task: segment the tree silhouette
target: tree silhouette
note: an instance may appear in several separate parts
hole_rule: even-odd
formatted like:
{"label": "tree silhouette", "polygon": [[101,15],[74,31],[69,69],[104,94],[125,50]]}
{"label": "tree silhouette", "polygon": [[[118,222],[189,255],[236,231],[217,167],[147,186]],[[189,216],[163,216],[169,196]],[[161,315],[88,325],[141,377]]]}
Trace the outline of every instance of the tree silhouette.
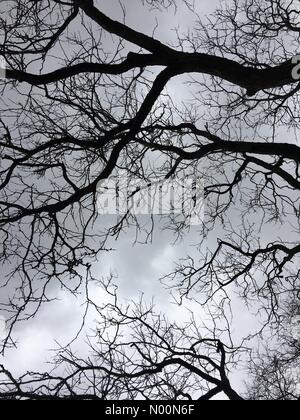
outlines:
{"label": "tree silhouette", "polygon": [[230,400],[242,400],[241,396],[233,389],[228,378],[228,368],[232,365],[237,349],[225,346],[222,342],[216,339],[213,334],[208,338],[202,336],[199,327],[192,318],[188,324],[181,326],[176,323],[171,323],[162,315],[155,312],[153,305],[146,305],[141,297],[139,302],[124,306],[119,303],[116,289],[110,281],[102,284],[111,298],[109,303],[97,308],[100,318],[95,333],[97,345],[91,345],[93,353],[89,359],[78,358],[71,348],[62,348],[57,355],[54,365],[55,373],[61,364],[67,367],[67,375],[63,377],[53,374],[30,373],[16,379],[3,365],[1,369],[1,398],[26,399],[85,399],[89,400],[122,399],[190,399],[207,400],[223,392]]}
{"label": "tree silhouette", "polygon": [[[99,219],[97,205],[99,184],[122,170],[130,177],[149,183],[154,178],[163,180],[192,174],[203,180],[205,187],[205,223],[199,229],[199,261],[190,256],[180,261],[171,273],[162,279],[176,293],[179,303],[188,298],[196,298],[204,306],[212,304],[216,296],[221,296],[211,313],[213,323],[224,316],[233,292],[238,294],[247,309],[254,306],[264,319],[261,333],[273,323],[282,329],[281,306],[299,291],[299,173],[300,151],[297,141],[300,83],[293,77],[300,30],[298,10],[294,3],[277,0],[233,0],[217,9],[213,16],[201,19],[196,16],[195,25],[186,35],[177,31],[177,41],[170,42],[157,39],[153,31],[138,32],[126,24],[126,5],[123,6],[123,20],[117,21],[103,13],[100,2],[89,0],[45,0],[24,2],[18,1],[2,3],[0,54],[7,63],[6,78],[1,80],[0,234],[2,243],[0,258],[3,265],[1,313],[5,313],[9,327],[2,351],[16,344],[13,336],[15,324],[34,317],[42,306],[53,299],[51,289],[54,284],[74,294],[86,293],[92,274],[92,262],[103,252],[109,250],[108,239],[129,228],[142,230],[137,217],[129,211],[112,226],[101,231],[95,228]],[[197,338],[149,311],[153,320],[144,323],[144,313],[139,302],[136,315],[123,314],[116,303],[112,307],[120,318],[117,323],[120,327],[128,321],[139,331],[134,340],[105,342],[101,336],[95,356],[99,363],[77,359],[71,350],[59,355],[72,372],[65,378],[35,374],[16,379],[3,366],[1,387],[4,397],[37,398],[134,398],[141,396],[148,398],[210,398],[222,392],[232,399],[241,398],[232,388],[228,379],[227,354],[236,353],[236,347],[223,343],[215,328]],[[193,93],[193,100],[179,106],[167,88],[175,78],[189,84]],[[167,13],[177,7],[193,8],[193,1],[144,0],[145,20],[149,9],[157,9]],[[189,221],[170,217],[166,225],[180,236],[188,229]],[[176,336],[185,341],[178,348]],[[135,352],[135,358],[129,358],[130,350]],[[153,163],[153,155],[160,157]],[[87,295],[87,302],[95,307]]]}
{"label": "tree silhouette", "polygon": [[248,398],[254,400],[299,400],[299,364],[300,334],[299,322],[300,318],[299,303],[298,297],[294,297],[294,299],[287,301],[285,307],[283,304],[282,313],[282,323],[273,325],[272,336],[277,338],[265,342],[264,348],[257,352],[254,356],[249,366],[252,374],[252,379],[248,388]]}

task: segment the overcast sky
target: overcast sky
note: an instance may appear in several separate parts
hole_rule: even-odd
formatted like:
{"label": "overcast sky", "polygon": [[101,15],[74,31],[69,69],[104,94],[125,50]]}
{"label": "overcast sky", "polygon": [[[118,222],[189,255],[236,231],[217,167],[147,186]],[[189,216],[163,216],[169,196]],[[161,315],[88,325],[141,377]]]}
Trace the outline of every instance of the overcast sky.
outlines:
{"label": "overcast sky", "polygon": [[[99,278],[112,272],[118,275],[118,283],[121,295],[125,299],[134,299],[142,292],[149,301],[154,296],[158,308],[163,311],[172,319],[182,320],[188,317],[188,311],[183,307],[174,306],[171,298],[159,281],[160,277],[172,269],[174,261],[188,254],[198,254],[194,244],[198,242],[199,231],[197,227],[192,227],[183,240],[174,244],[174,238],[170,232],[162,230],[158,218],[152,243],[147,245],[139,244],[132,246],[135,236],[134,232],[127,232],[119,237],[118,241],[112,244],[117,250],[100,257],[99,262],[93,267]],[[72,338],[80,326],[84,308],[80,299],[76,299],[67,292],[55,291],[60,300],[54,303],[44,305],[34,320],[18,325],[16,332],[19,343],[18,349],[7,352],[5,359],[5,365],[18,375],[28,370],[42,370],[48,367],[44,364],[52,356],[47,350],[55,348],[55,341],[65,344]],[[157,17],[159,24],[154,36],[165,41],[171,41],[175,39],[175,32],[171,30],[180,25],[183,33],[193,26],[195,18],[184,6],[180,9],[175,17],[172,13],[146,12],[139,0],[127,0],[126,5],[126,23],[137,30],[151,34]],[[186,87],[177,77],[168,84],[168,91],[177,102],[186,100],[188,93]],[[121,19],[121,10],[117,0],[99,0],[95,3],[113,19]],[[235,325],[236,332],[244,325],[253,322],[253,318],[242,308],[241,303],[236,300],[235,309],[241,313]],[[196,1],[199,16],[213,12],[218,2],[213,0]],[[94,327],[94,314],[90,314],[86,327],[86,331]],[[95,299],[101,299],[103,292],[94,287],[92,293]],[[81,352],[85,352],[85,345],[80,341],[76,345]],[[196,316],[201,317],[198,306],[194,305]],[[2,324],[0,318],[0,334]],[[190,310],[193,304],[189,303]]]}

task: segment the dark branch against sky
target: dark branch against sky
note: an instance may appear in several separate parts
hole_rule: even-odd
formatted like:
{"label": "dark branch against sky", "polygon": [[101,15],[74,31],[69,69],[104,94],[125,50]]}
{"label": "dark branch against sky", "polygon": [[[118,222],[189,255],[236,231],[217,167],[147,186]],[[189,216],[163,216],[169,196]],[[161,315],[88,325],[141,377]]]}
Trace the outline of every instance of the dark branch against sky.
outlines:
{"label": "dark branch against sky", "polygon": [[[6,61],[6,77],[1,80],[0,173],[0,222],[2,277],[0,315],[6,319],[0,387],[3,397],[26,399],[78,398],[82,399],[193,398],[207,399],[224,396],[230,399],[298,399],[298,372],[294,367],[299,344],[287,330],[288,320],[295,319],[299,311],[299,176],[300,150],[298,145],[299,85],[293,74],[300,30],[297,8],[276,0],[232,0],[225,5],[149,0],[127,4],[121,2],[40,0],[2,5],[0,54]],[[205,218],[197,227],[191,225],[190,215],[138,216],[130,209],[118,217],[99,215],[99,185],[117,179],[118,175],[148,186],[158,181],[197,179],[204,185]],[[55,307],[64,319],[56,332],[63,342],[54,359],[54,373],[45,375],[41,353],[32,358],[38,373],[22,375],[31,361],[24,354],[24,342],[42,342],[35,337],[37,325],[45,328],[57,340],[51,309]],[[239,370],[245,369],[253,387],[246,392],[241,383]],[[10,367],[20,348],[23,353],[23,366]],[[95,332],[84,350],[82,336],[92,328]],[[290,365],[279,350],[285,337]],[[273,383],[268,388],[263,370],[264,360]],[[138,184],[130,199],[134,200],[142,188]],[[158,301],[158,309],[148,302],[151,295]],[[180,316],[180,305],[186,308]]]}

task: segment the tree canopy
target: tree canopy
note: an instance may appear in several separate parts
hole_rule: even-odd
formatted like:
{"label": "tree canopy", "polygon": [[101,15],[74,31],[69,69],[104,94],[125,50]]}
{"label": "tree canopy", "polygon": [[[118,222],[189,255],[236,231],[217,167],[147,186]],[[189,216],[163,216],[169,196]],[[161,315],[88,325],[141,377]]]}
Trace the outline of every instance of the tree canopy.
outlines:
{"label": "tree canopy", "polygon": [[[295,76],[300,30],[298,2],[277,0],[231,0],[218,6],[212,15],[202,17],[192,0],[143,0],[141,10],[145,30],[141,32],[127,23],[128,5],[124,2],[116,3],[107,14],[101,0],[17,0],[1,3],[0,33],[0,56],[6,60],[6,75],[0,80],[1,98],[0,137],[0,259],[2,266],[0,310],[7,320],[7,333],[2,344],[3,354],[17,344],[14,335],[15,328],[38,315],[41,308],[55,298],[54,288],[58,287],[74,295],[84,295],[85,303],[99,314],[89,359],[77,355],[68,345],[58,351],[53,372],[26,373],[18,379],[3,365],[0,369],[0,395],[4,398],[37,399],[196,399],[209,399],[224,394],[230,399],[298,399],[300,374],[295,367],[299,361],[299,340],[286,330],[287,320],[299,316],[299,231],[300,149],[298,145],[300,83]],[[172,270],[161,279],[174,296],[178,305],[193,299],[210,316],[209,323],[198,324],[192,312],[189,325],[172,322],[142,299],[127,306],[120,303],[113,279],[98,279],[93,269],[94,262],[111,249],[110,238],[118,239],[120,233],[135,229],[140,240],[149,241],[157,220],[151,216],[146,224],[129,210],[105,227],[97,207],[100,183],[114,178],[120,172],[149,185],[154,180],[183,179],[191,175],[202,180],[204,187],[205,219],[197,228],[197,259],[192,255],[182,255]],[[234,337],[235,320],[233,302],[237,298],[243,309],[258,315],[260,327],[254,335],[246,329]],[[149,23],[154,15],[170,18],[177,13],[189,13],[191,24],[158,36],[161,24]],[[189,217],[163,217],[162,225],[183,241],[190,226]],[[249,384],[247,392],[234,389],[230,381],[231,373],[246,363],[244,380]],[[109,303],[97,304],[89,293],[89,285],[96,282],[109,298]],[[187,97],[180,97],[168,86],[174,82],[184,87]],[[271,343],[275,331],[278,339]],[[113,14],[121,10],[117,20]]]}

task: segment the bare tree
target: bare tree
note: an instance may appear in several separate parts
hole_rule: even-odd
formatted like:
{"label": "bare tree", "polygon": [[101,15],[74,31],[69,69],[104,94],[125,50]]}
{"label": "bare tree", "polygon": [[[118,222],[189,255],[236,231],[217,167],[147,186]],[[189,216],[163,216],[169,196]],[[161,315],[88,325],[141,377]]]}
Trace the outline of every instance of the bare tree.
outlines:
{"label": "bare tree", "polygon": [[[275,321],[280,328],[281,320],[278,314],[282,302],[299,290],[299,172],[300,150],[296,140],[299,121],[299,82],[293,78],[294,58],[299,42],[299,15],[294,1],[266,0],[233,0],[218,9],[212,17],[198,20],[188,35],[178,32],[176,42],[169,43],[156,39],[155,34],[141,33],[126,25],[126,5],[123,21],[117,21],[104,14],[95,0],[44,0],[23,2],[19,0],[2,5],[0,54],[7,62],[6,79],[1,81],[1,100],[4,108],[1,114],[0,235],[3,244],[0,255],[5,271],[0,285],[6,292],[0,308],[7,313],[9,330],[2,349],[14,344],[13,329],[16,323],[33,317],[44,303],[53,299],[50,290],[54,283],[75,294],[86,292],[91,278],[91,262],[108,247],[106,239],[131,226],[140,229],[138,221],[130,212],[108,230],[94,234],[97,221],[97,187],[101,181],[111,178],[119,170],[125,170],[129,176],[150,182],[153,176],[161,180],[191,172],[205,181],[206,219],[199,235],[199,262],[190,256],[163,280],[178,292],[179,300],[192,296],[205,305],[217,295],[224,296],[213,316],[223,313],[234,287],[249,309],[253,305],[264,316],[264,326]],[[222,360],[217,362],[209,356],[208,367],[194,374],[189,365],[186,377],[208,375],[207,368],[222,373],[217,382],[207,380],[216,389],[197,388],[204,395],[224,391],[230,398],[231,388],[226,378]],[[178,107],[167,90],[168,84],[175,76],[191,84],[195,95],[193,103]],[[178,1],[146,0],[143,6],[165,10],[178,6]],[[71,396],[76,374],[70,377],[71,384],[57,382],[51,389],[57,397],[63,384]],[[189,222],[173,220],[169,227],[181,234]],[[14,386],[11,395],[22,396],[22,391],[15,379],[3,369]],[[132,377],[122,372],[122,386],[126,388]],[[158,165],[149,164],[152,152],[159,154]],[[161,396],[163,391],[155,379],[154,395]],[[170,343],[171,360],[177,360],[177,350]],[[143,377],[145,366],[140,364],[136,384]],[[79,376],[85,372],[84,363],[79,363]],[[184,0],[185,7],[193,9],[193,2]],[[218,341],[205,342],[213,350]],[[227,352],[221,342],[219,348],[221,356]],[[182,365],[170,362],[176,372]],[[78,362],[71,357],[69,361],[74,368]],[[148,364],[164,363],[150,358]],[[187,360],[193,356],[184,350]]]}
{"label": "bare tree", "polygon": [[300,400],[299,380],[300,334],[300,321],[299,298],[294,296],[293,300],[289,300],[285,306],[283,304],[282,319],[282,325],[275,324],[271,330],[271,335],[269,340],[264,340],[264,344],[263,349],[255,352],[249,364],[249,369],[251,373],[251,382],[248,380],[248,389],[247,398],[254,400]]}
{"label": "bare tree", "polygon": [[[28,399],[99,399],[106,400],[139,399],[190,400],[194,399],[207,400],[222,393],[232,400],[242,400],[241,396],[232,388],[228,377],[229,367],[233,365],[237,350],[230,345],[226,345],[216,338],[216,334],[212,332],[210,337],[202,336],[200,328],[192,317],[190,322],[181,326],[176,323],[171,323],[162,315],[155,312],[153,305],[146,305],[141,297],[140,302],[124,306],[119,303],[115,286],[110,282],[102,284],[110,297],[110,302],[97,308],[100,319],[95,332],[96,344],[92,338],[90,344],[93,354],[87,359],[80,358],[69,348],[63,349],[58,353],[54,368],[51,374],[32,373],[16,378],[2,366],[1,371],[0,392],[3,398]],[[55,373],[62,364],[66,370],[65,376]]]}

